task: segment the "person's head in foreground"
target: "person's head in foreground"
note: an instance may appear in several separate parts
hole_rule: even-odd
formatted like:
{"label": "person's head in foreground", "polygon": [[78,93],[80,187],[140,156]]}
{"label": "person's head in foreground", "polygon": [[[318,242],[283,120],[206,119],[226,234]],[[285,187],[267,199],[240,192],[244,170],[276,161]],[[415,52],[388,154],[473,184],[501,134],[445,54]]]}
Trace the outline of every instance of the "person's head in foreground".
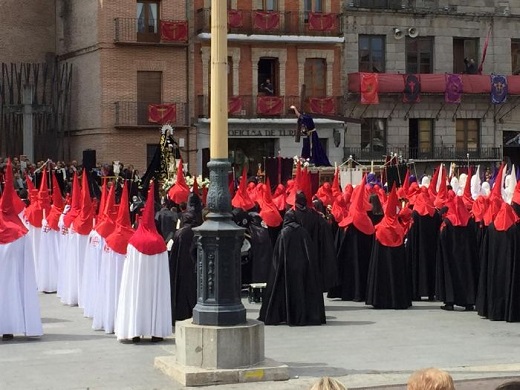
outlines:
{"label": "person's head in foreground", "polygon": [[520,390],[520,380],[511,380],[513,381],[508,381],[502,384],[495,388],[495,390]]}
{"label": "person's head in foreground", "polygon": [[322,378],[317,381],[317,382],[313,384],[310,390],[347,390],[345,386],[340,382],[333,378],[329,377],[322,377]]}
{"label": "person's head in foreground", "polygon": [[410,377],[407,384],[407,390],[453,390],[455,389],[452,377],[447,372],[434,368],[428,368],[414,372]]}

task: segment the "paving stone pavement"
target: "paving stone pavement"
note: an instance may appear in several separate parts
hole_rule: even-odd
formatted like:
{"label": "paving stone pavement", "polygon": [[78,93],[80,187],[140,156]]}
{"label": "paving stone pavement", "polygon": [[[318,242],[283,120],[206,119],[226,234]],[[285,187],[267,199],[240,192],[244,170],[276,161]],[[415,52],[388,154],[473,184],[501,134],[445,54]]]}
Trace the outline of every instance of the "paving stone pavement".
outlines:
{"label": "paving stone pavement", "polygon": [[[210,388],[219,390],[238,389],[272,389],[281,390],[306,389],[321,376],[334,376],[351,389],[403,389],[409,375],[416,369],[435,366],[445,369],[457,380],[457,389],[491,389],[509,377],[520,376],[520,323],[493,322],[481,318],[474,312],[447,312],[439,309],[440,303],[420,301],[408,310],[375,310],[361,303],[326,300],[327,324],[322,326],[304,327],[272,326],[265,327],[265,353],[267,357],[289,365],[291,378],[287,381],[225,385]],[[45,336],[33,339],[18,336],[12,341],[0,342],[0,389],[71,390],[79,389],[100,390],[182,389],[182,386],[154,368],[154,357],[175,354],[174,336],[159,344],[145,340],[137,344],[124,344],[117,342],[114,335],[91,330],[91,319],[84,318],[81,308],[62,305],[54,294],[41,294],[40,298]],[[260,305],[244,300],[249,318],[257,318]]]}

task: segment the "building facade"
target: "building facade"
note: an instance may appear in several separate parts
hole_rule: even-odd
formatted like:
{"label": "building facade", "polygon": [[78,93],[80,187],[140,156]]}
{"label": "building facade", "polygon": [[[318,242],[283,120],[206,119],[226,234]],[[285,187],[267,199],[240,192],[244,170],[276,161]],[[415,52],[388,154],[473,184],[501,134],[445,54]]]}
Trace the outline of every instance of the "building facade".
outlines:
{"label": "building facade", "polygon": [[[519,163],[520,116],[518,112],[520,53],[520,1],[482,0],[451,2],[444,0],[228,0],[228,101],[230,158],[237,171],[247,164],[250,175],[269,157],[300,155],[302,144],[295,142],[296,117],[289,107],[293,105],[314,116],[320,139],[332,163],[341,163],[350,157],[365,164],[384,161],[387,155],[397,155],[428,170],[440,161],[479,164],[495,164],[505,156]],[[211,0],[180,0],[56,1],[50,6],[35,0],[7,1],[3,7],[6,23],[0,27],[0,60],[3,64],[46,63],[69,64],[72,68],[67,110],[68,116],[62,148],[63,159],[81,161],[83,150],[95,150],[98,162],[122,161],[144,171],[158,142],[161,123],[166,122],[172,125],[182,158],[191,173],[203,174],[209,157]],[[379,82],[378,104],[361,104],[361,74],[377,74]],[[504,75],[508,82],[509,92],[505,103],[492,104],[487,81],[491,74]],[[463,91],[460,103],[446,103],[444,78],[450,74],[462,74]],[[420,100],[403,102],[405,74],[416,74],[421,84]],[[473,59],[477,68],[482,61],[485,46],[486,52],[481,74],[470,74],[464,61]],[[19,114],[15,103],[7,108],[4,100],[2,116]],[[2,154],[12,153],[2,137]],[[357,123],[340,119],[353,118]]]}

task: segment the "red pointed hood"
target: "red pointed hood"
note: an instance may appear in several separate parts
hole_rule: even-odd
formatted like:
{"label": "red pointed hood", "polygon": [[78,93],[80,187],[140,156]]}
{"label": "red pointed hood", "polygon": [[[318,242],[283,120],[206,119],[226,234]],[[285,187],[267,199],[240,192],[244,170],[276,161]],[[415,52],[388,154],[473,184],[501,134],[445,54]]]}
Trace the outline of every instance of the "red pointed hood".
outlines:
{"label": "red pointed hood", "polygon": [[342,227],[347,227],[352,224],[360,231],[366,235],[370,235],[374,233],[374,226],[370,218],[367,213],[367,211],[371,210],[371,205],[368,201],[365,187],[366,181],[366,176],[363,176],[361,183],[354,188],[351,199],[351,205],[350,205],[347,217],[340,221],[339,226]]}
{"label": "red pointed hood", "polygon": [[83,169],[82,176],[81,206],[80,214],[74,219],[73,223],[73,227],[75,231],[81,235],[89,235],[93,227],[94,210],[93,209],[92,202],[90,194],[88,178],[88,173],[86,169]]}
{"label": "red pointed hood", "polygon": [[290,206],[294,206],[295,204],[296,193],[300,190],[301,190],[300,183],[302,174],[301,165],[300,161],[297,162],[295,177],[293,181],[291,186],[288,181],[288,189],[289,193],[287,197],[286,201]]}
{"label": "red pointed hood", "polygon": [[42,175],[38,197],[39,202],[42,209],[46,217],[48,216],[51,208],[51,201],[50,194],[48,186],[48,175],[51,173],[46,170],[42,171]]}
{"label": "red pointed hood", "polygon": [[114,183],[110,188],[108,195],[106,199],[104,208],[100,222],[96,224],[95,229],[98,234],[102,237],[106,239],[114,230],[116,226],[116,221],[118,209],[116,205],[115,198],[115,190],[116,184]]}
{"label": "red pointed hood", "polygon": [[471,184],[472,172],[471,167],[469,167],[466,181],[463,194],[462,197],[463,202],[468,210],[471,210],[473,205],[474,200],[473,200],[471,192]]}
{"label": "red pointed hood", "polygon": [[425,187],[421,187],[419,195],[416,196],[415,201],[413,206],[413,210],[417,212],[419,215],[424,216],[429,215],[431,218],[435,213],[435,207],[433,202],[431,198],[428,193],[428,189]]}
{"label": "red pointed hood", "polygon": [[192,191],[193,193],[200,197],[200,194],[197,179],[195,176],[193,182]]}
{"label": "red pointed hood", "polygon": [[[319,188],[316,194],[316,195],[321,201],[325,207],[331,206],[333,204],[334,200],[333,192],[331,184],[327,182],[325,182]],[[337,191],[336,195],[339,193]]]}
{"label": "red pointed hood", "polygon": [[408,191],[410,186],[409,179],[409,169],[407,169],[403,183],[403,185],[397,190],[397,194],[399,199],[408,199]]}
{"label": "red pointed hood", "polygon": [[503,203],[502,192],[502,176],[505,165],[506,164],[502,164],[496,177],[493,187],[489,196],[489,204],[487,210],[485,211],[483,219],[485,226],[489,226],[501,208]]}
{"label": "red pointed hood", "polygon": [[437,185],[438,179],[440,172],[441,168],[443,168],[443,167],[442,163],[438,168],[435,169],[433,176],[428,187],[429,193],[431,197],[435,198],[435,197],[437,194]]}
{"label": "red pointed hood", "polygon": [[385,215],[379,224],[377,224],[375,228],[375,234],[376,240],[380,242],[383,246],[392,247],[398,247],[404,244],[405,229],[399,222],[397,216],[398,200],[396,188],[394,184],[388,198],[385,211]]}
{"label": "red pointed hood", "polygon": [[135,232],[131,227],[131,223],[129,209],[129,199],[127,182],[123,188],[123,189],[117,217],[115,230],[108,235],[105,240],[108,247],[118,254],[126,254],[127,250],[128,242]]}
{"label": "red pointed hood", "polygon": [[331,213],[333,216],[336,222],[340,222],[345,218],[347,217],[348,213],[348,205],[346,200],[343,194],[339,194],[335,199],[331,209]]}
{"label": "red pointed hood", "polygon": [[273,202],[279,211],[281,211],[285,210],[286,206],[286,191],[285,187],[281,184],[278,184],[274,194],[272,196]]}
{"label": "red pointed hood", "polygon": [[517,204],[520,205],[520,180],[519,180],[516,185],[515,188],[514,193],[512,198],[512,202]]}
{"label": "red pointed hood", "polygon": [[314,208],[313,200],[312,185],[311,178],[311,174],[307,167],[306,166],[302,173],[302,187],[301,189],[304,193],[306,197],[307,201],[307,207],[310,208]]}
{"label": "red pointed hood", "polygon": [[176,181],[174,185],[169,189],[168,194],[168,198],[178,205],[184,202],[187,202],[190,192],[189,188],[186,183],[183,171],[183,167],[182,160],[180,160],[177,171],[176,176]]}
{"label": "red pointed hood", "polygon": [[263,198],[260,213],[259,213],[262,219],[268,227],[277,227],[282,224],[283,220],[276,206],[273,202],[271,195],[269,178],[268,177],[263,191]]}
{"label": "red pointed hood", "polygon": [[506,231],[512,226],[517,223],[519,219],[514,210],[511,206],[504,201],[501,208],[493,221],[494,226],[497,231]]}
{"label": "red pointed hood", "polygon": [[233,207],[242,209],[246,211],[252,209],[255,205],[254,201],[250,197],[247,187],[248,187],[247,180],[247,173],[244,167],[238,190],[233,197],[231,202]]}
{"label": "red pointed hood", "polygon": [[78,177],[77,176],[77,172],[75,172],[73,177],[72,190],[72,197],[70,210],[64,215],[63,223],[66,228],[69,228],[71,224],[74,220],[79,214],[81,210],[81,189],[79,183]]}
{"label": "red pointed hood", "polygon": [[104,212],[107,200],[108,193],[107,188],[107,178],[104,178],[103,181],[101,189],[101,195],[98,207],[96,218],[96,224],[95,229],[103,219],[104,217]]}
{"label": "red pointed hood", "polygon": [[[32,226],[36,228],[42,228],[43,212],[38,198],[39,196],[39,191],[33,187],[30,193],[30,205],[25,209],[24,214],[25,218],[29,223]],[[26,180],[30,181],[29,179]]]}
{"label": "red pointed hood", "polygon": [[49,226],[52,230],[59,231],[59,227],[58,225],[60,217],[63,211],[64,206],[64,202],[58,182],[55,173],[51,173],[53,193],[52,191],[52,205],[51,209],[47,218],[47,222]]}
{"label": "red pointed hood", "polygon": [[14,189],[14,184],[11,160],[8,158],[6,169],[4,191],[0,200],[0,244],[8,244],[15,241],[26,234],[28,230],[18,216],[13,201],[15,197],[19,198]]}
{"label": "red pointed hood", "polygon": [[[439,189],[436,195],[435,201],[434,202],[434,206],[438,209],[442,209],[446,203],[448,199],[448,193],[446,181],[446,170],[443,164],[440,168],[441,174],[440,173],[439,186],[438,184]],[[432,186],[431,184],[429,188],[433,187]]]}
{"label": "red pointed hood", "polygon": [[153,256],[165,252],[166,248],[163,238],[158,232],[155,224],[154,215],[155,215],[154,208],[154,186],[152,181],[150,185],[146,202],[137,230],[132,236],[129,241],[129,245],[132,245],[138,251],[143,254]]}
{"label": "red pointed hood", "polygon": [[449,220],[453,226],[459,226],[466,227],[471,217],[471,215],[464,204],[461,197],[456,196],[448,202],[448,209],[446,213],[445,218]]}
{"label": "red pointed hood", "polygon": [[481,195],[477,197],[477,198],[473,203],[471,211],[474,217],[476,222],[480,222],[483,221],[485,213],[489,206],[489,198]]}
{"label": "red pointed hood", "polygon": [[29,175],[26,175],[26,184],[27,190],[29,194],[34,190],[37,190],[34,184]]}

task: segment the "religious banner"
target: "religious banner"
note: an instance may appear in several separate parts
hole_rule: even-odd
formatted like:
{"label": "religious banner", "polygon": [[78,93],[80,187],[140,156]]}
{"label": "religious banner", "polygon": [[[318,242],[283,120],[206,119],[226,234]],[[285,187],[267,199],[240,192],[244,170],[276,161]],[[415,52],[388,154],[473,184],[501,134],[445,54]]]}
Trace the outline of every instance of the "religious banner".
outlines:
{"label": "religious banner", "polygon": [[336,28],[336,14],[325,13],[321,13],[309,12],[308,15],[308,26],[309,30],[322,31],[334,31]]}
{"label": "religious banner", "polygon": [[161,21],[160,25],[161,37],[161,41],[177,41],[186,42],[188,35],[188,25],[186,21]]}
{"label": "religious banner", "polygon": [[163,124],[171,123],[176,121],[176,108],[175,104],[149,104],[148,107],[148,122],[154,123]]}
{"label": "religious banner", "polygon": [[490,75],[491,83],[491,104],[501,104],[506,102],[508,93],[508,87],[507,80],[506,76],[502,75]]}
{"label": "religious banner", "polygon": [[236,28],[243,27],[243,14],[241,10],[237,10],[231,9],[233,10],[228,10],[228,26],[231,28]]}
{"label": "religious banner", "polygon": [[361,79],[360,77],[361,104],[379,104],[378,93],[378,73],[360,73]]}
{"label": "religious banner", "polygon": [[445,77],[446,84],[445,85],[445,103],[460,104],[461,100],[463,91],[463,84],[461,75],[457,74],[446,74]]}
{"label": "religious banner", "polygon": [[277,30],[280,26],[280,16],[278,12],[254,11],[253,20],[253,28],[261,30]]}
{"label": "religious banner", "polygon": [[336,113],[336,102],[334,97],[325,97],[321,98],[311,97],[309,100],[309,109],[310,113],[315,113],[320,114],[331,115]]}
{"label": "religious banner", "polygon": [[241,113],[242,107],[242,98],[239,96],[232,96],[228,98],[228,113],[231,115],[238,115]]}
{"label": "religious banner", "polygon": [[284,103],[282,97],[276,96],[257,96],[257,113],[263,115],[281,115],[283,111]]}
{"label": "religious banner", "polygon": [[421,85],[419,76],[415,74],[407,74],[403,76],[404,80],[403,103],[408,103],[412,104],[421,102],[420,101]]}

